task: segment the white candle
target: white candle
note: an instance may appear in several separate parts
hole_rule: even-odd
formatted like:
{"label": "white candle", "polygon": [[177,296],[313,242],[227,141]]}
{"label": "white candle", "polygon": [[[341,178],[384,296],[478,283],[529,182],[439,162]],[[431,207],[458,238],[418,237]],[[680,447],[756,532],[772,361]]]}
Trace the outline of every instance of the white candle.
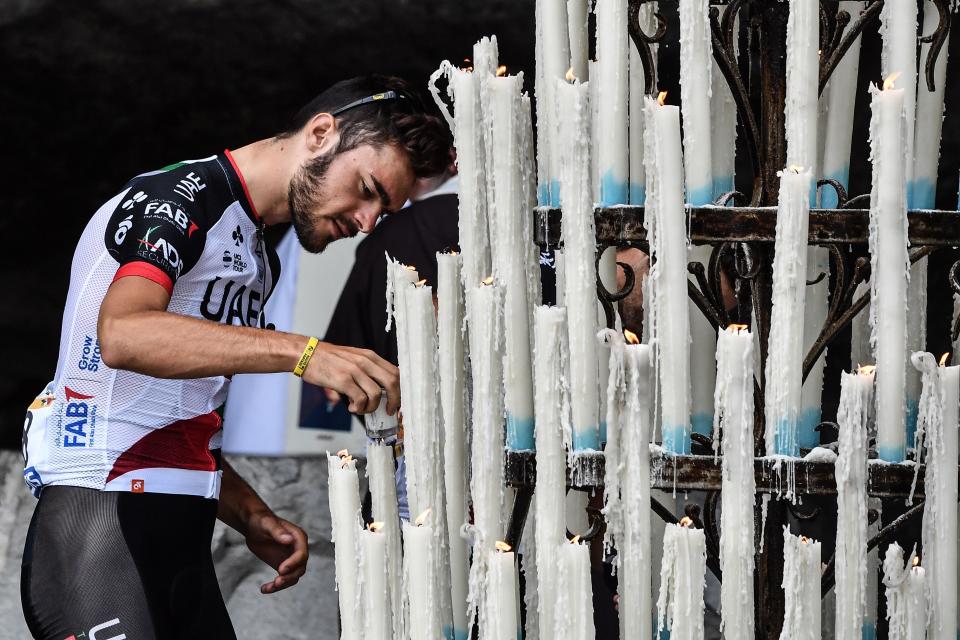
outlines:
{"label": "white candle", "polygon": [[904,90],[903,103],[902,107],[905,114],[905,135],[897,156],[900,162],[905,164],[904,180],[907,185],[908,193],[912,185],[914,169],[914,140],[917,86],[918,8],[916,2],[893,2],[882,7],[880,15],[882,43],[881,56],[881,74],[884,79],[896,73],[900,74],[897,80],[897,86]]}
{"label": "white candle", "polygon": [[[863,640],[876,640],[877,634],[877,616],[879,600],[879,572],[880,564],[878,547],[874,547],[867,555],[866,611],[864,619],[863,632]],[[868,525],[867,534],[869,540],[879,533],[882,520],[880,516],[882,509],[882,501],[878,498],[868,498],[868,509],[877,512],[877,518]]]}
{"label": "white candle", "polygon": [[558,206],[560,202],[560,188],[559,179],[561,146],[557,139],[558,135],[556,106],[556,84],[558,79],[562,79],[570,66],[570,52],[568,32],[566,3],[561,0],[537,0],[536,10],[537,34],[537,64],[538,72],[536,88],[538,111],[538,122],[544,123],[538,127],[538,202],[542,205]]}
{"label": "white candle", "polygon": [[790,2],[787,33],[786,86],[785,121],[787,149],[787,165],[813,169],[817,161],[817,136],[819,56],[819,4],[810,2]]}
{"label": "white candle", "polygon": [[493,273],[503,292],[505,353],[504,368],[505,407],[507,416],[507,448],[513,450],[532,450],[534,445],[533,401],[530,337],[531,316],[529,274],[538,268],[537,251],[533,241],[531,214],[525,197],[526,189],[521,165],[523,130],[521,95],[523,79],[521,75],[492,78],[490,82],[490,118],[492,166],[488,174],[492,177],[495,190],[492,212],[493,232]]}
{"label": "white candle", "polygon": [[870,321],[871,325],[871,343],[875,344],[875,360],[877,368],[877,448],[880,459],[897,463],[905,459],[905,393],[906,341],[906,309],[908,269],[906,205],[904,195],[904,90],[888,88],[881,91],[871,86],[872,99],[871,140],[871,155],[873,166],[870,221],[871,285]]}
{"label": "white candle", "polygon": [[856,373],[841,373],[841,394],[837,420],[839,427],[839,446],[835,469],[838,498],[838,519],[835,556],[836,596],[835,631],[837,640],[861,640],[864,624],[868,567],[867,548],[867,423],[872,402],[873,374],[872,368],[865,368]]}
{"label": "white candle", "polygon": [[925,507],[923,515],[923,548],[929,573],[930,593],[929,612],[930,616],[929,637],[939,640],[955,640],[957,632],[957,598],[958,482],[957,478],[958,442],[958,410],[960,406],[960,367],[937,366],[931,354],[914,353],[913,358],[915,366],[923,372],[923,383],[918,430],[925,432],[926,442]]}
{"label": "white candle", "polygon": [[705,538],[703,530],[690,528],[687,517],[679,524],[667,524],[664,532],[662,562],[660,576],[660,591],[657,604],[658,616],[658,631],[668,628],[671,640],[702,640],[704,636],[704,608],[703,595],[706,564]]}
{"label": "white candle", "polygon": [[646,99],[645,121],[646,127],[644,156],[647,183],[645,224],[650,235],[650,246],[657,260],[651,267],[648,283],[653,303],[650,307],[651,342],[656,345],[656,368],[662,395],[660,416],[663,447],[670,453],[681,454],[690,453],[690,367],[689,350],[690,322],[687,298],[687,254],[685,220],[681,179],[683,174],[680,147],[679,111],[677,107],[662,105],[650,98]]}
{"label": "white candle", "polygon": [[765,374],[765,438],[767,455],[799,455],[797,435],[801,398],[802,365],[804,356],[803,315],[796,312],[802,308],[805,299],[809,196],[812,175],[810,169],[786,169],[781,174],[775,245],[771,323]]}
{"label": "white candle", "polygon": [[380,535],[385,537],[387,570],[386,580],[390,601],[393,637],[404,637],[405,633],[403,610],[402,567],[402,552],[393,446],[382,442],[369,442],[367,446],[367,463],[366,470],[371,497],[372,517],[381,524]]}
{"label": "white candle", "polygon": [[718,366],[716,394],[716,414],[714,426],[714,447],[722,427],[722,469],[720,562],[722,574],[721,597],[722,629],[726,640],[751,640],[754,636],[754,509],[755,494],[753,430],[754,416],[754,336],[742,326],[733,325],[718,334],[716,361]]}
{"label": "white candle", "polygon": [[[711,140],[713,191],[712,196],[714,201],[724,194],[734,190],[735,162],[737,131],[737,111],[732,91],[714,59],[712,63],[711,82],[710,113],[712,121]],[[736,17],[734,29],[734,47],[735,55],[739,55],[739,17]]]}
{"label": "white candle", "polygon": [[438,254],[438,331],[441,407],[443,418],[444,474],[448,539],[450,558],[452,609],[455,637],[459,640],[468,636],[467,608],[469,553],[467,542],[460,534],[462,525],[467,521],[466,490],[467,475],[466,420],[465,414],[466,392],[462,327],[464,312],[463,291],[460,284],[461,256],[456,254]]}
{"label": "white candle", "polygon": [[496,550],[489,551],[490,581],[488,603],[488,628],[483,635],[490,640],[518,640],[518,622],[517,577],[515,563],[515,555],[507,544],[498,541]]}
{"label": "white candle", "polygon": [[431,577],[434,562],[436,538],[433,526],[427,523],[433,511],[426,510],[417,517],[415,522],[403,522],[405,591],[408,605],[408,640],[435,640],[441,636],[441,626],[438,603],[438,585]]}
{"label": "white candle", "polygon": [[[646,181],[644,163],[644,98],[646,91],[643,64],[636,46],[630,40],[628,47],[630,51],[629,68],[629,128],[630,204],[644,205]],[[644,3],[639,6],[638,21],[645,33],[655,33],[654,3]],[[656,65],[656,55],[657,45],[650,45],[653,58],[653,64]]]}
{"label": "white candle", "polygon": [[[829,301],[829,283],[830,263],[829,250],[824,247],[812,246],[807,248],[807,261],[806,282],[820,280],[816,284],[805,286],[803,322],[804,335],[803,342],[803,354],[804,358],[819,336],[827,317]],[[821,421],[822,393],[825,365],[826,351],[824,350],[815,362],[801,388],[801,404],[797,430],[798,446],[805,448],[813,448],[819,445],[819,433],[815,430]]]}
{"label": "white candle", "polygon": [[565,539],[566,458],[564,448],[564,429],[569,430],[569,400],[565,383],[564,364],[567,340],[566,311],[561,307],[537,306],[535,310],[535,405],[537,448],[537,485],[535,501],[535,543],[538,553],[538,580],[539,626],[548,635],[554,628],[557,589],[563,588],[557,581],[558,563],[556,549]]}
{"label": "white candle", "polygon": [[888,637],[892,640],[923,640],[926,636],[927,603],[926,586],[926,570],[917,564],[918,558],[912,553],[906,566],[903,549],[896,543],[891,543],[887,548],[883,564],[883,579],[887,603]]}
{"label": "white candle", "polygon": [[[713,327],[693,301],[688,299],[687,303],[690,328],[691,423],[692,431],[709,437],[714,421],[714,395],[717,376],[716,350],[717,346],[717,334]],[[698,262],[708,267],[712,250],[711,245],[695,245],[688,249],[688,262]],[[696,278],[690,273],[687,278],[696,284]]]}
{"label": "white candle", "polygon": [[788,528],[784,526],[784,562],[782,586],[784,590],[785,603],[784,622],[780,636],[781,640],[818,640],[821,636],[821,543],[811,539],[790,534]]}
{"label": "white candle", "polygon": [[564,244],[565,280],[564,301],[567,307],[570,356],[570,386],[578,392],[571,397],[574,451],[599,450],[599,383],[597,329],[596,267],[595,263],[596,243],[589,171],[590,109],[586,83],[557,81],[559,133],[563,160],[561,165],[562,235]]}
{"label": "white candle", "polygon": [[[420,278],[414,266],[404,265],[387,256],[387,284],[386,291],[387,331],[393,324],[396,338],[398,365],[400,371],[401,403],[413,395],[412,383],[414,378],[410,375],[406,375],[410,367],[409,341],[405,308],[406,304],[405,299],[406,294]],[[401,411],[405,410],[407,406],[402,406]]]}
{"label": "white candle", "polygon": [[370,640],[389,640],[393,637],[392,632],[391,608],[388,584],[387,538],[379,529],[380,523],[372,523],[369,529],[359,530],[361,552],[362,578],[361,588],[363,609],[360,613],[360,621],[363,627],[363,638]]}
{"label": "white candle", "polygon": [[332,541],[334,545],[336,577],[341,625],[340,640],[359,640],[362,636],[360,617],[356,612],[358,575],[356,558],[357,536],[360,514],[359,484],[356,468],[356,461],[344,452],[344,456],[328,455],[328,495],[332,527]]}
{"label": "white candle", "polygon": [[577,537],[573,541],[561,543],[556,549],[559,563],[556,616],[553,638],[560,640],[592,640],[596,637],[593,619],[593,599],[590,572],[589,545],[579,542]]}
{"label": "white candle", "polygon": [[627,203],[629,171],[628,152],[629,43],[627,23],[627,0],[598,0],[595,10],[597,20],[596,39],[597,61],[597,75],[590,84],[596,83],[597,99],[597,126],[594,135],[597,145],[597,173],[594,178],[599,187],[599,205],[604,206]]}
{"label": "white candle", "polygon": [[[845,188],[849,188],[849,168],[861,44],[859,35],[835,68],[821,96],[821,102],[825,107],[824,147],[820,173],[825,178],[835,180]],[[851,21],[845,29],[845,33],[859,16],[866,4],[861,0],[841,0],[838,8],[851,14]],[[826,208],[836,208],[839,203],[835,189],[826,185],[821,192],[821,207]]]}
{"label": "white candle", "polygon": [[712,48],[709,21],[709,0],[680,0],[678,8],[680,29],[680,58],[681,100],[683,112],[683,138],[686,202],[693,205],[703,205],[712,201],[713,186],[712,171],[710,105],[712,58]]}
{"label": "white candle", "polygon": [[[917,92],[916,121],[918,126],[915,132],[915,144],[916,156],[914,166],[914,179],[909,203],[910,209],[931,209],[935,207],[936,186],[944,110],[944,100],[949,42],[949,32],[936,61],[934,68],[935,91],[929,91],[925,79],[920,79]],[[933,0],[924,0],[922,35],[929,35],[935,31],[939,22],[939,12]],[[925,64],[931,43],[920,43],[920,61]]]}
{"label": "white candle", "polygon": [[568,30],[570,53],[570,66],[577,77],[584,81],[589,80],[588,71],[589,45],[588,36],[589,0],[566,0],[567,8]]}
{"label": "white candle", "polygon": [[457,151],[459,214],[459,241],[463,256],[463,287],[471,287],[489,274],[491,263],[488,231],[484,147],[478,78],[470,71],[451,68],[448,75],[450,94],[454,101],[454,138]]}

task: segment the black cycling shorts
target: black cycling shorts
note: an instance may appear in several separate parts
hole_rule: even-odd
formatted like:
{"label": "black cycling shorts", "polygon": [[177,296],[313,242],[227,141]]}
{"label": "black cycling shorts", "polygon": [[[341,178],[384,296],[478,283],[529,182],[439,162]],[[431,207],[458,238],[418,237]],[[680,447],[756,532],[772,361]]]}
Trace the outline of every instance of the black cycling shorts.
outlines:
{"label": "black cycling shorts", "polygon": [[210,548],[218,501],[195,496],[146,493],[108,492],[69,486],[53,486],[44,488],[29,527],[24,553],[21,577],[21,598],[27,624],[34,638],[46,640],[97,640],[236,639],[216,578]]}

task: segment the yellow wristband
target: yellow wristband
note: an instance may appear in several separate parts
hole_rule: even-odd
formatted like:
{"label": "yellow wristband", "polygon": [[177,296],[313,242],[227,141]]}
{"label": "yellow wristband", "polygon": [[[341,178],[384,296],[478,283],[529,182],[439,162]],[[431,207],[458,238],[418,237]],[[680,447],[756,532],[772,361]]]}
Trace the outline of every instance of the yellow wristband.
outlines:
{"label": "yellow wristband", "polygon": [[310,337],[306,346],[293,372],[298,377],[302,377],[307,367],[309,362],[312,357],[319,342],[318,338],[314,337]]}

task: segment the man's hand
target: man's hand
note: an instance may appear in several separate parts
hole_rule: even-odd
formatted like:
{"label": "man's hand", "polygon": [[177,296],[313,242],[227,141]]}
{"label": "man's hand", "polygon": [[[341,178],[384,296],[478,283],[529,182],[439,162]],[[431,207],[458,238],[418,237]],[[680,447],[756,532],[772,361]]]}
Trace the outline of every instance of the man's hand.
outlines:
{"label": "man's hand", "polygon": [[261,585],[260,590],[262,594],[270,594],[294,585],[305,572],[308,556],[307,536],[304,531],[292,523],[279,517],[268,510],[252,514],[246,528],[246,543],[251,552],[278,572],[278,576],[271,581]]}
{"label": "man's hand", "polygon": [[396,412],[400,405],[399,371],[397,367],[368,350],[320,342],[308,365],[303,377],[307,382],[334,390],[348,397],[349,401],[348,409],[351,413],[364,414],[374,411],[380,405],[381,393],[385,391],[388,399],[387,412],[392,415]]}

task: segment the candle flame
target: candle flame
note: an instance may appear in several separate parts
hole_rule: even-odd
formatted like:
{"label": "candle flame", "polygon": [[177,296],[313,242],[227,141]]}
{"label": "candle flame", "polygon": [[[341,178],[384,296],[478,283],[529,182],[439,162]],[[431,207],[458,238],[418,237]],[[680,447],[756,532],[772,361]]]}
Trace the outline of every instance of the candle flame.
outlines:
{"label": "candle flame", "polygon": [[895,82],[902,73],[898,71],[893,73],[884,80],[883,85],[883,90],[889,90],[894,88]]}
{"label": "candle flame", "polygon": [[495,546],[496,550],[502,552],[508,552],[512,550],[512,546],[504,541],[496,541]]}
{"label": "candle flame", "polygon": [[408,270],[411,271],[416,271],[416,267],[415,267],[411,265],[403,265],[403,268]]}
{"label": "candle flame", "polygon": [[463,59],[464,66],[460,68],[464,71],[469,72],[473,72],[473,68],[470,57],[467,57]]}
{"label": "candle flame", "polygon": [[572,544],[576,544],[580,542],[581,536],[578,534],[568,541]]}
{"label": "candle flame", "polygon": [[950,352],[945,352],[941,357],[939,361],[939,366],[943,367],[944,366],[945,366],[950,356]]}
{"label": "candle flame", "polygon": [[693,524],[693,520],[689,517],[685,516],[678,522],[679,526],[686,528],[690,528]]}
{"label": "candle flame", "polygon": [[352,455],[348,455],[342,458],[341,459],[341,469],[344,469],[348,467],[350,462],[354,460],[353,459]]}
{"label": "candle flame", "polygon": [[912,567],[916,567],[920,565],[920,560],[919,556],[914,556],[912,562]]}
{"label": "candle flame", "polygon": [[507,73],[507,69],[506,65],[499,65],[496,70],[496,76],[498,77],[502,77],[506,75]]}
{"label": "candle flame", "polygon": [[658,93],[657,101],[660,106],[664,106],[667,95],[667,91],[662,91]]}
{"label": "candle flame", "polygon": [[343,449],[339,451],[335,454],[339,457],[342,458],[349,455],[349,453],[347,449]]}
{"label": "candle flame", "polygon": [[428,507],[416,517],[415,522],[416,526],[422,526],[431,512],[433,509]]}
{"label": "candle flame", "polygon": [[626,342],[629,344],[639,344],[640,341],[635,333],[625,328],[623,332]]}
{"label": "candle flame", "polygon": [[488,276],[481,281],[481,285],[485,286],[489,286],[494,284],[494,280],[493,276]]}
{"label": "candle flame", "polygon": [[863,365],[858,367],[857,373],[861,375],[873,375],[876,369],[875,365]]}
{"label": "candle flame", "polygon": [[788,168],[789,171],[791,171],[796,174],[800,174],[803,170],[804,169],[802,166],[796,165],[790,165]]}
{"label": "candle flame", "polygon": [[416,288],[417,287],[421,287],[425,285],[427,281],[426,279],[422,279],[415,283]]}
{"label": "candle flame", "polygon": [[377,532],[383,528],[385,522],[381,522],[372,522],[368,524],[368,530],[372,532]]}
{"label": "candle flame", "polygon": [[568,82],[572,83],[578,79],[574,73],[573,67],[569,67],[564,76]]}
{"label": "candle flame", "polygon": [[747,324],[740,324],[735,323],[728,325],[727,330],[733,332],[745,331],[749,328]]}

